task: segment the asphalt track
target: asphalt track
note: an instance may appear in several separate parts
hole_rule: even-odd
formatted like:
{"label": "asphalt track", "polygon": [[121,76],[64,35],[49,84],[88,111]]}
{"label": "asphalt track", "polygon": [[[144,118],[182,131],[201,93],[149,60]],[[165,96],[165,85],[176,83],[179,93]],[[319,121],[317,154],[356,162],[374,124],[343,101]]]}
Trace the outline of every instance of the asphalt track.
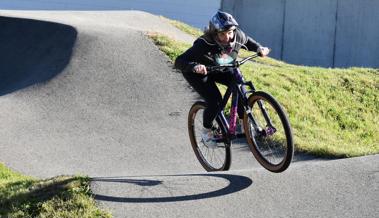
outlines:
{"label": "asphalt track", "polygon": [[379,217],[378,207],[379,203],[379,155],[351,159],[320,161],[311,157],[299,156],[285,173],[275,174],[264,171],[255,161],[242,140],[233,147],[233,161],[231,170],[222,174],[205,173],[196,159],[190,147],[186,127],[187,114],[190,106],[198,97],[187,85],[180,74],[174,71],[170,62],[145,35],[145,31],[160,32],[190,43],[193,39],[171,26],[163,19],[143,12],[133,11],[103,12],[88,12],[0,11],[0,115],[0,160],[13,169],[25,174],[43,178],[64,174],[85,174],[93,178],[92,185],[95,197],[102,206],[111,210],[116,217],[306,217]]}

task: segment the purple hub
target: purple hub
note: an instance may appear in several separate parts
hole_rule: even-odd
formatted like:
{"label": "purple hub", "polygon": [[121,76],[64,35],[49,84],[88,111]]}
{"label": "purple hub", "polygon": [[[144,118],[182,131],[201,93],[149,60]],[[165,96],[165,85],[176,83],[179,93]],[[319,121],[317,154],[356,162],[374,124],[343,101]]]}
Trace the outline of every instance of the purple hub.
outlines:
{"label": "purple hub", "polygon": [[270,136],[274,134],[276,131],[277,130],[273,127],[267,127],[265,131],[266,135],[266,136]]}

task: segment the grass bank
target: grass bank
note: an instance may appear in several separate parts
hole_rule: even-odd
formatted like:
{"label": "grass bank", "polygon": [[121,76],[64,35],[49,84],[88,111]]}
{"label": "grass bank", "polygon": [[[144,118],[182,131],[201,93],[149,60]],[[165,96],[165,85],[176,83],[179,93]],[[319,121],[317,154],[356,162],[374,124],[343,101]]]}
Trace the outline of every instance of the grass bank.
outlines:
{"label": "grass bank", "polygon": [[[277,98],[287,111],[294,133],[296,150],[321,156],[336,157],[353,157],[379,153],[379,137],[377,125],[379,121],[379,69],[361,68],[335,69],[315,67],[298,66],[289,64],[270,58],[260,58],[255,61],[244,65],[242,70],[246,79],[253,81],[257,89],[267,91]],[[157,46],[173,61],[180,54],[190,47],[190,44],[175,41],[163,35],[149,35]],[[243,51],[242,56],[248,53]]]}
{"label": "grass bank", "polygon": [[91,217],[111,217],[110,213],[101,210],[97,208],[94,200],[91,196],[89,185],[89,179],[85,177],[61,176],[43,180],[39,180],[16,173],[12,171],[0,163],[0,217],[18,217],[22,218],[35,217],[48,217],[71,218],[78,217],[82,218]]}

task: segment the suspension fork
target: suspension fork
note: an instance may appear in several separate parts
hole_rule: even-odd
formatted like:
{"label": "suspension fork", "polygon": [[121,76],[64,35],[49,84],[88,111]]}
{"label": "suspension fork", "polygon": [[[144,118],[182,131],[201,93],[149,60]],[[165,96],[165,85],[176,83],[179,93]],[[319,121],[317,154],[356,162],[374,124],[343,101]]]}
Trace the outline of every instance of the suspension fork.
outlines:
{"label": "suspension fork", "polygon": [[[258,123],[255,119],[252,113],[251,109],[248,105],[248,99],[244,94],[243,97],[244,101],[245,110],[253,125],[256,130],[260,131],[264,131],[264,134],[267,135],[271,135],[275,133],[276,132],[276,128],[275,127],[272,123],[271,119],[262,101],[260,100],[257,101],[257,103],[261,111],[266,122],[266,127],[269,127],[264,130],[261,129]],[[242,93],[247,93],[245,88],[242,85],[241,90]],[[254,92],[255,91],[251,92],[254,93]]]}
{"label": "suspension fork", "polygon": [[[275,129],[269,116],[266,109],[261,100],[258,100],[258,105],[262,112],[265,119],[269,126],[274,128]],[[248,107],[248,100],[245,94],[246,93],[248,93],[243,85],[241,87],[242,94],[245,98],[246,102],[245,103],[246,107]],[[251,81],[245,83],[243,84],[249,86],[251,90],[250,93],[254,93],[256,89]],[[250,113],[251,115],[251,112]],[[255,120],[254,121],[255,123]]]}
{"label": "suspension fork", "polygon": [[[246,82],[245,83],[243,78],[242,77],[240,81],[243,83],[237,85],[237,91],[243,101],[243,104],[245,108],[245,112],[246,112],[250,120],[251,120],[255,130],[262,131],[258,123],[255,119],[252,113],[251,109],[248,104],[248,99],[247,94],[249,93],[253,94],[256,90],[252,82],[250,81]],[[266,109],[261,100],[258,100],[257,102],[260,109],[261,110],[265,120],[268,128],[264,131],[266,135],[270,135],[276,132],[276,128],[274,127]],[[249,86],[251,90],[249,91],[246,90],[245,86]]]}
{"label": "suspension fork", "polygon": [[266,121],[268,125],[266,126],[274,128],[275,129],[274,125],[272,123],[271,119],[268,114],[266,109],[261,100],[258,100],[258,105],[260,108]]}
{"label": "suspension fork", "polygon": [[[259,125],[253,116],[251,109],[248,104],[248,97],[245,95],[250,92],[253,93],[254,93],[254,87],[253,87],[251,82],[248,84],[246,84],[240,85],[238,91],[239,91],[239,95],[243,97],[240,98],[242,99],[245,111],[245,112],[250,120],[251,120],[255,130],[256,129],[257,129]],[[244,85],[249,85],[252,89],[252,91],[247,91]]]}

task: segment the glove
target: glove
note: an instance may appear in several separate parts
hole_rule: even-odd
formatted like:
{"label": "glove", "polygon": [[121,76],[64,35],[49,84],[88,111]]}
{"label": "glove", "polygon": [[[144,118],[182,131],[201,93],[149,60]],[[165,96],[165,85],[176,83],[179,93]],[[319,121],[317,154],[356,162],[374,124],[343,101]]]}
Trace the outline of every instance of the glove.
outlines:
{"label": "glove", "polygon": [[270,49],[266,47],[259,47],[257,50],[258,55],[262,57],[263,57],[267,56],[270,52]]}

